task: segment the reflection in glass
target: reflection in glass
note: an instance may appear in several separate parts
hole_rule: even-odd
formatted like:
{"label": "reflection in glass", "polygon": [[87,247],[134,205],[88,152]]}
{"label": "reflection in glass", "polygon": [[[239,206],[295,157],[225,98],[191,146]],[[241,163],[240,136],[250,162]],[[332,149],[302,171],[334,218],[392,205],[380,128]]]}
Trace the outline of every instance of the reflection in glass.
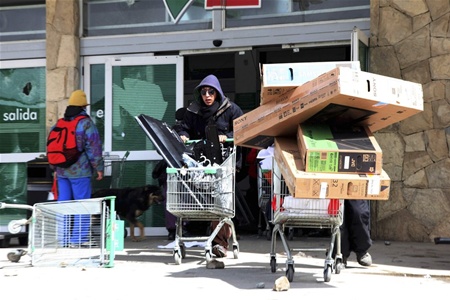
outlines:
{"label": "reflection in glass", "polygon": [[[8,154],[15,153],[24,153],[45,152],[46,132],[45,123],[46,117],[45,113],[46,109],[46,80],[45,67],[31,67],[29,68],[18,68],[0,69],[0,153]],[[0,163],[0,201],[17,204],[27,204],[27,163]],[[12,209],[0,210],[0,229],[7,225],[8,221],[25,218],[28,210]]]}
{"label": "reflection in glass", "polygon": [[45,95],[46,89],[45,81],[46,77],[45,72],[45,67],[35,67],[31,68],[0,69],[0,135],[2,142],[0,145],[0,153],[19,153],[44,152],[46,135],[45,120],[46,99]]}
{"label": "reflection in glass", "polygon": [[172,19],[166,9],[164,1],[160,0],[144,1],[112,1],[86,0],[84,4],[83,11],[85,16],[83,32],[85,36],[95,36],[142,33],[161,32],[168,32],[207,29],[212,29],[211,12],[204,9],[204,0],[195,0],[188,8],[178,23],[174,24]]}
{"label": "reflection in glass", "polygon": [[276,1],[264,1],[259,9],[230,9],[226,11],[226,27],[233,27],[282,24],[329,21],[332,20],[342,20],[360,18],[370,18],[370,0],[278,0]]}
{"label": "reflection in glass", "polygon": [[144,133],[133,117],[142,114],[146,114],[155,118],[167,122],[169,125],[174,123],[176,91],[176,66],[172,64],[170,65],[119,66],[113,67],[113,100],[112,98],[113,114],[112,121],[113,125],[112,150],[115,151],[150,150],[155,150],[154,146]]}

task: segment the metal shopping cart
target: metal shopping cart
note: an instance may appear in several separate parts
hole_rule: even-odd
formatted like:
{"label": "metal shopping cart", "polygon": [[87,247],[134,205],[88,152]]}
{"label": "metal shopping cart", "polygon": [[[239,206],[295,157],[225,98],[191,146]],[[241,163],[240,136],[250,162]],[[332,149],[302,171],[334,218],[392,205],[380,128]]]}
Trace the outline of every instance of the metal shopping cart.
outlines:
{"label": "metal shopping cart", "polygon": [[126,151],[123,157],[121,157],[118,155],[111,155],[107,153],[103,156],[104,162],[104,169],[105,167],[104,176],[106,177],[110,177],[111,181],[110,182],[110,188],[121,188],[125,164],[126,161],[130,153],[129,151]]}
{"label": "metal shopping cart", "polygon": [[[266,166],[261,163],[263,161],[259,161],[257,165],[257,176],[258,198],[259,213],[258,224],[258,236],[266,236],[267,240],[271,240],[271,228],[270,224],[272,217],[272,210],[270,209],[271,201],[273,197],[272,180],[272,164]],[[269,158],[264,159],[273,161],[273,157]],[[263,221],[266,227],[263,230]]]}
{"label": "metal shopping cart", "polygon": [[[221,228],[226,224],[230,226],[232,233],[232,242],[234,258],[238,258],[239,250],[239,246],[236,237],[235,228],[232,219],[235,214],[235,174],[236,152],[235,146],[231,149],[227,155],[223,163],[219,165],[195,166],[187,168],[167,168],[167,210],[177,217],[175,244],[173,252],[174,259],[176,264],[181,264],[183,258],[185,258],[186,252],[185,241],[206,241],[205,246],[205,254],[207,262],[212,260],[212,241],[218,233]],[[183,221],[219,221],[217,226],[209,236],[203,237],[184,237],[182,227]]]}
{"label": "metal shopping cart", "polygon": [[[277,268],[276,257],[276,246],[277,234],[279,234],[287,256],[286,265],[286,276],[291,283],[294,276],[294,262],[290,247],[285,236],[284,231],[285,226],[291,227],[314,228],[331,228],[331,237],[328,249],[324,249],[327,253],[324,265],[324,281],[329,283],[333,270],[337,275],[344,268],[341,251],[340,234],[340,227],[343,221],[343,199],[303,199],[293,198],[289,193],[288,188],[283,179],[279,168],[275,160],[274,162],[273,169],[273,187],[274,199],[273,208],[273,221],[274,227],[272,231],[270,261],[271,271],[275,273]],[[333,252],[336,245],[336,251],[333,259]]]}
{"label": "metal shopping cart", "polygon": [[[116,220],[115,205],[115,197],[105,197],[80,200],[37,203],[32,206],[26,205],[0,203],[0,209],[14,208],[19,209],[26,209],[32,211],[32,216],[28,219],[10,221],[8,228],[10,232],[20,231],[21,226],[29,226],[27,250],[18,250],[8,253],[8,259],[12,262],[17,262],[27,253],[30,257],[31,266],[93,266],[114,267],[115,251],[123,249],[123,221]],[[88,236],[83,236],[87,239],[74,243],[73,235],[85,229]]]}

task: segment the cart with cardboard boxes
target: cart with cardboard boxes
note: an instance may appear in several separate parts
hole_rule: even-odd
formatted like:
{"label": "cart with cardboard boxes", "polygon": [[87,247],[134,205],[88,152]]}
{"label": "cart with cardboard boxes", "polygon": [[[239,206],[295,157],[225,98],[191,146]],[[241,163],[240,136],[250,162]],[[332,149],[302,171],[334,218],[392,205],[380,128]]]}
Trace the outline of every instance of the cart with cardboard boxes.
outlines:
{"label": "cart with cardboard boxes", "polygon": [[271,271],[276,272],[276,238],[279,233],[287,256],[286,273],[289,280],[293,280],[294,264],[288,243],[284,235],[284,227],[331,227],[331,237],[324,268],[324,282],[330,281],[332,271],[338,274],[342,268],[342,256],[340,252],[340,226],[343,222],[343,199],[356,200],[389,200],[390,178],[382,167],[382,151],[372,133],[423,111],[423,92],[421,84],[361,71],[358,62],[332,62],[326,63],[263,64],[261,71],[261,105],[234,120],[234,139],[237,146],[261,149],[274,145],[274,165],[272,179],[273,203],[273,225],[271,251]]}
{"label": "cart with cardboard boxes", "polygon": [[[330,281],[332,272],[339,274],[343,267],[343,263],[340,245],[340,232],[339,228],[343,221],[343,199],[329,199],[295,198],[291,195],[275,160],[273,171],[273,221],[274,226],[271,238],[270,265],[272,273],[277,271],[276,252],[276,247],[277,235],[280,236],[287,257],[286,262],[286,276],[291,283],[294,276],[294,261],[290,246],[284,233],[286,227],[293,228],[297,227],[308,228],[330,229],[331,235],[328,249],[324,249],[327,253],[324,263],[324,269],[323,274],[325,283]],[[333,251],[336,246],[335,256]]]}

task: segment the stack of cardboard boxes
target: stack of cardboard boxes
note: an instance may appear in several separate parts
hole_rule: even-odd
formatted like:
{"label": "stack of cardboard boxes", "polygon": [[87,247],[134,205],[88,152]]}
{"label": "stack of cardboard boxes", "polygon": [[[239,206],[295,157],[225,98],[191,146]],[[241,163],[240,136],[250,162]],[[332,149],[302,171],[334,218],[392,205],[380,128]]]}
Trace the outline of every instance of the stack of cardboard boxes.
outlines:
{"label": "stack of cardboard boxes", "polygon": [[361,71],[357,62],[330,62],[322,63],[274,64],[262,65],[261,106],[234,120],[234,140],[236,145],[246,147],[261,149],[274,145],[274,156],[292,196],[299,198],[330,198],[384,200],[389,199],[390,178],[382,168],[382,151],[372,133],[423,111],[423,90],[420,84]]}

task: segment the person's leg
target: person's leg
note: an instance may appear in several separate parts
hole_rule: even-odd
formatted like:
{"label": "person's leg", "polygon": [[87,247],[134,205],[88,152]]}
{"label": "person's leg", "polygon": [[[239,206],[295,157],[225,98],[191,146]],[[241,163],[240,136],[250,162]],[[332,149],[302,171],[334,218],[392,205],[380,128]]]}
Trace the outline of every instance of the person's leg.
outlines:
{"label": "person's leg", "polygon": [[166,183],[161,186],[162,194],[164,200],[165,210],[165,226],[168,231],[168,240],[174,240],[175,238],[176,224],[177,218],[167,210],[167,185]]}
{"label": "person's leg", "polygon": [[[71,216],[62,214],[57,216],[58,238],[58,242],[61,247],[68,247],[70,240],[71,220]],[[58,193],[58,197],[57,201],[60,202],[74,199],[73,198],[72,189],[71,184],[68,178],[62,178],[58,177],[57,183]]]}
{"label": "person's leg", "polygon": [[[70,242],[74,244],[78,244],[88,242],[89,238],[90,222],[90,214],[83,214],[81,215],[74,215],[73,226]],[[72,186],[73,190],[74,200],[78,200],[87,199],[91,198],[91,178],[87,177],[83,178],[76,178],[70,179]]]}
{"label": "person's leg", "polygon": [[[229,225],[225,223],[220,229],[216,236],[215,237],[212,242],[213,248],[212,253],[219,257],[225,257],[227,256],[227,252],[229,245],[229,240],[231,237],[232,233],[231,229]],[[219,222],[220,221],[212,221],[211,224],[211,231],[214,231],[217,226]]]}
{"label": "person's leg", "polygon": [[350,250],[356,253],[358,262],[363,265],[371,265],[371,258],[368,251],[372,244],[372,241],[370,235],[370,208],[368,200],[347,200],[344,208],[347,212],[345,214],[344,219],[347,218],[346,223],[349,235]]}

